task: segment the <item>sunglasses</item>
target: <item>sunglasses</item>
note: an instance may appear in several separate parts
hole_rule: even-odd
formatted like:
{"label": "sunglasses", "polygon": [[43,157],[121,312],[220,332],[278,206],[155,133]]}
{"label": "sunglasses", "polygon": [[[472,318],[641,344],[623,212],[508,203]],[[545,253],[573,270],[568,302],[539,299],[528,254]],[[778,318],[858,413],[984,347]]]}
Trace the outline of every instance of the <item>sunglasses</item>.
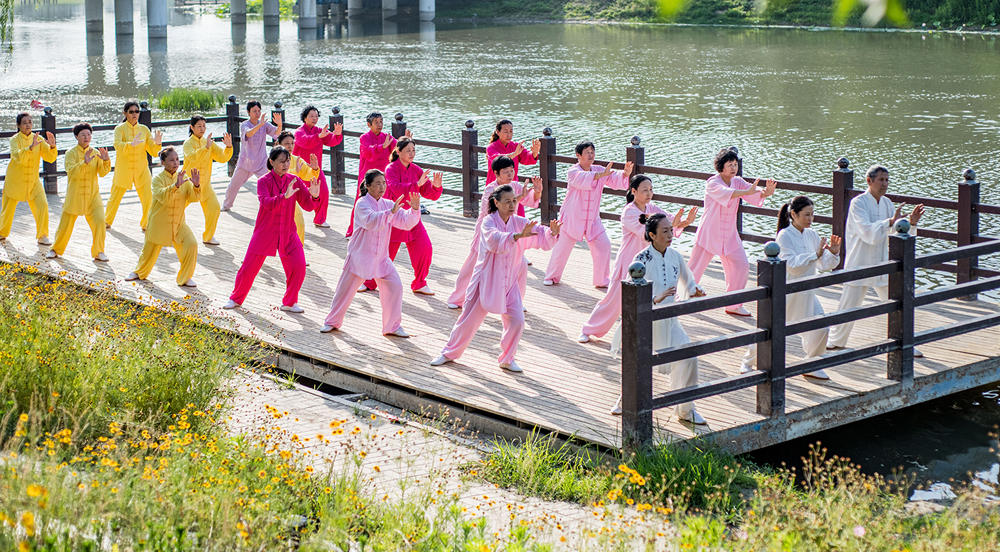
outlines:
{"label": "sunglasses", "polygon": [[129,114],[138,114],[141,112],[138,110],[130,110],[126,112]]}

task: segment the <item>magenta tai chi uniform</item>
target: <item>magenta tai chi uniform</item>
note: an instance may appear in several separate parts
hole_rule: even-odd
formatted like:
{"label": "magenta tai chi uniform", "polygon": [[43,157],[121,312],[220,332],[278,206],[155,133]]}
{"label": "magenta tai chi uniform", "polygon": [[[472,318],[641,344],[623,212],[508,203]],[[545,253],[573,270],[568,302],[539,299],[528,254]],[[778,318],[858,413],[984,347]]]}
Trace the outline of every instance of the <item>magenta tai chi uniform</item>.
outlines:
{"label": "magenta tai chi uniform", "polygon": [[296,130],[293,154],[303,159],[306,163],[310,162],[310,155],[316,155],[318,161],[321,168],[317,175],[317,179],[320,185],[320,193],[319,200],[316,206],[313,221],[315,225],[321,225],[326,222],[330,193],[325,174],[322,169],[323,163],[323,146],[333,147],[341,143],[343,139],[343,135],[328,134],[325,138],[319,138],[322,128],[315,125],[311,127],[304,124]]}
{"label": "magenta tai chi uniform", "polygon": [[[356,193],[355,204],[357,204],[360,194],[361,186],[364,181],[366,173],[372,169],[384,170],[390,162],[390,156],[397,143],[395,138],[389,137],[389,145],[383,148],[388,133],[373,134],[370,130],[360,137],[360,145],[359,178]],[[354,217],[354,211],[352,210],[351,220],[345,237],[351,237],[353,233]]]}
{"label": "magenta tai chi uniform", "polygon": [[611,244],[600,219],[600,204],[604,187],[621,190],[628,189],[628,180],[621,171],[616,170],[606,177],[594,178],[595,175],[604,172],[604,167],[592,165],[588,172],[577,163],[569,169],[567,177],[567,194],[560,211],[559,219],[563,226],[557,243],[553,248],[545,279],[555,283],[559,282],[573,248],[578,241],[588,242],[593,262],[593,286],[606,287],[610,284],[609,274],[611,251]]}
{"label": "magenta tai chi uniform", "polygon": [[521,292],[518,283],[519,273],[524,265],[523,252],[530,248],[549,250],[556,241],[548,227],[537,226],[532,237],[514,240],[514,236],[522,231],[529,221],[513,214],[505,224],[499,213],[491,213],[484,218],[479,235],[478,256],[471,282],[468,288],[462,313],[457,321],[441,354],[452,361],[461,356],[489,313],[501,314],[503,329],[499,364],[513,363],[518,344],[524,327],[524,316]]}
{"label": "magenta tai chi uniform", "polygon": [[[408,231],[393,227],[391,231],[389,250],[390,259],[394,260],[402,243],[406,243],[415,278],[411,284],[411,290],[416,291],[427,285],[426,279],[432,260],[433,251],[430,239],[422,222],[418,222],[416,226]],[[417,192],[422,197],[429,200],[438,200],[442,194],[442,188],[435,188],[430,178],[421,186],[416,185],[424,171],[415,163],[411,162],[407,168],[399,159],[388,165],[385,169],[387,188],[383,198],[393,201],[398,197],[408,198],[411,193]],[[364,283],[371,291],[376,288],[376,280],[370,279]]]}
{"label": "magenta tai chi uniform", "polygon": [[240,127],[240,154],[231,181],[227,188],[223,204],[224,209],[231,209],[241,186],[249,180],[250,176],[255,175],[259,178],[268,173],[267,164],[268,152],[266,146],[266,136],[276,137],[277,127],[267,122],[252,136],[248,137],[247,132],[256,126],[248,120],[242,123]]}
{"label": "magenta tai chi uniform", "polygon": [[[622,240],[611,275],[611,281],[606,294],[596,305],[582,330],[582,334],[590,336],[601,337],[608,333],[621,314],[621,282],[629,279],[628,270],[629,266],[637,255],[650,245],[645,239],[645,225],[639,222],[639,216],[644,214],[648,217],[658,213],[668,216],[662,209],[648,202],[643,212],[633,203],[629,203],[624,208],[621,216]],[[683,228],[673,228],[675,238],[683,232]]]}
{"label": "magenta tai chi uniform", "polygon": [[376,200],[369,195],[361,196],[355,206],[356,230],[349,242],[348,252],[329,315],[325,318],[325,324],[337,328],[341,327],[348,308],[361,283],[372,278],[379,284],[379,297],[382,309],[382,334],[394,333],[401,326],[402,286],[400,278],[389,256],[390,230],[395,229],[410,230],[420,222],[420,211],[402,207],[392,214],[393,201],[383,198]]}
{"label": "magenta tai chi uniform", "polygon": [[[704,204],[688,265],[694,276],[696,282],[699,282],[707,266],[716,255],[720,256],[724,271],[727,285],[727,291],[742,290],[748,282],[749,264],[736,224],[741,199],[757,206],[762,206],[764,199],[760,192],[738,198],[732,198],[733,192],[750,189],[753,185],[739,176],[734,176],[728,186],[720,175],[716,174],[707,180]],[[736,310],[743,305],[730,305],[726,310]]]}
{"label": "magenta tai chi uniform", "polygon": [[[267,257],[276,255],[280,257],[287,281],[282,306],[293,306],[297,303],[298,295],[305,277],[306,265],[302,243],[298,236],[294,219],[296,202],[304,211],[312,211],[320,201],[313,199],[306,184],[299,178],[289,173],[279,177],[272,171],[257,181],[258,197],[260,204],[253,232],[244,261],[237,274],[234,292],[229,299],[241,305],[247,296],[258,273]],[[290,185],[299,189],[291,198],[286,199],[284,195]]]}
{"label": "magenta tai chi uniform", "polygon": [[[531,151],[527,149],[523,149],[522,153],[516,157],[512,155],[519,143],[513,140],[504,145],[499,139],[488,145],[486,150],[487,160],[487,178],[486,182],[487,186],[496,180],[496,176],[492,169],[492,163],[495,158],[502,155],[510,156],[514,163],[514,181],[518,180],[518,171],[520,165],[533,165],[537,163],[537,159],[531,155]],[[524,203],[518,205],[517,216],[525,216]],[[481,217],[483,212],[481,209],[480,215]],[[537,207],[537,203],[533,207]]]}
{"label": "magenta tai chi uniform", "polygon": [[[478,258],[479,246],[479,234],[482,226],[482,222],[487,214],[489,197],[496,188],[496,180],[487,184],[483,192],[477,221],[470,253],[462,266],[456,279],[455,287],[446,303],[461,307],[464,302],[467,290]],[[524,206],[534,208],[538,206],[539,201],[533,192],[522,198],[518,206],[519,216],[523,216]],[[527,263],[523,262],[519,278],[519,283],[522,299],[526,290],[527,272]],[[515,194],[520,194],[524,187],[522,183],[514,181],[509,184],[513,187]]]}

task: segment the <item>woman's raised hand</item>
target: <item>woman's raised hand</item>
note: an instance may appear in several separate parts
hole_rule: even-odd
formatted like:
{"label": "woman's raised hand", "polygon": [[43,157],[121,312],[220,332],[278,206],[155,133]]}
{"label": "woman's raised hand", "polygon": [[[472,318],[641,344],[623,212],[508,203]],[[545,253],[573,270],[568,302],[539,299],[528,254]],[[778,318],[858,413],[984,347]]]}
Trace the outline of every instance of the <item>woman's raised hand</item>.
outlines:
{"label": "woman's raised hand", "polygon": [[540,199],[542,194],[542,180],[539,175],[531,178],[532,188],[538,198]]}
{"label": "woman's raised hand", "polygon": [[136,147],[143,143],[144,141],[143,137],[141,133],[137,133],[135,137],[131,143],[130,144],[131,146]]}
{"label": "woman's raised hand", "polygon": [[319,138],[324,138],[330,134],[332,133],[329,130],[329,125],[324,125],[319,134]]}
{"label": "woman's raised hand", "polygon": [[839,255],[842,244],[842,238],[836,235],[832,235],[829,240],[829,244],[827,245],[827,249],[834,255]]}
{"label": "woman's raised hand", "polygon": [[277,125],[281,125],[283,120],[282,114],[280,113],[272,113],[272,118],[275,124]]}
{"label": "woman's raised hand", "polygon": [[817,259],[821,258],[825,250],[828,249],[827,238],[822,238],[819,247],[816,252]]}
{"label": "woman's raised hand", "polygon": [[92,159],[93,159],[93,154],[92,156],[93,149],[89,148],[85,151],[84,155],[83,160],[85,164],[89,164]]}
{"label": "woman's raised hand", "polygon": [[423,185],[430,178],[432,173],[430,169],[428,169],[423,172],[418,180],[417,185],[418,187]]}
{"label": "woman's raised hand", "polygon": [[195,168],[196,169],[192,169],[192,174],[191,172],[190,180],[195,188],[200,187],[200,173],[199,169]]}
{"label": "woman's raised hand", "polygon": [[335,123],[334,125],[334,129],[333,134],[336,135],[341,135],[343,131],[343,124],[341,123]]}
{"label": "woman's raised hand", "polygon": [[533,157],[537,159],[540,152],[541,143],[539,139],[533,139],[531,145],[531,152]]}
{"label": "woman's raised hand", "polygon": [[523,152],[524,148],[524,144],[518,141],[515,151],[511,154],[511,158],[515,158],[517,157]]}
{"label": "woman's raised hand", "polygon": [[765,198],[769,197],[775,193],[776,189],[776,182],[773,178],[766,180],[766,186],[763,195],[764,199]]}
{"label": "woman's raised hand", "polygon": [[320,166],[316,155],[314,154],[310,154],[310,161],[309,166],[313,171],[317,171],[320,170]]}
{"label": "woman's raised hand", "polygon": [[653,299],[653,304],[659,304],[665,300],[669,297],[676,295],[676,287],[671,287],[666,290],[658,295]]}
{"label": "woman's raised hand", "polygon": [[38,144],[41,140],[38,134],[39,133],[32,133],[32,142],[30,146],[29,145],[29,149],[34,149],[34,147],[38,145]]}
{"label": "woman's raised hand", "polygon": [[110,160],[108,151],[106,147],[102,147],[97,150],[99,154],[99,157],[103,160],[108,161]]}
{"label": "woman's raised hand", "polygon": [[313,199],[317,199],[320,195],[321,190],[319,182],[316,177],[310,178],[309,192]]}
{"label": "woman's raised hand", "polygon": [[630,161],[627,161],[624,166],[623,173],[626,179],[630,177],[634,169],[634,163]]}
{"label": "woman's raised hand", "polygon": [[528,221],[527,223],[520,233],[517,235],[519,239],[524,239],[530,237],[534,232],[533,228],[537,225],[537,221]]}
{"label": "woman's raised hand", "polygon": [[56,148],[56,144],[55,137],[52,132],[46,132],[46,141],[48,145],[52,148]]}
{"label": "woman's raised hand", "polygon": [[420,210],[420,194],[416,192],[411,192],[408,199],[408,203],[410,208],[419,212]]}
{"label": "woman's raised hand", "polygon": [[187,179],[184,169],[177,172],[177,179],[175,185],[176,188],[180,188]]}
{"label": "woman's raised hand", "polygon": [[401,194],[394,201],[391,213],[394,214],[400,209],[404,198]]}
{"label": "woman's raised hand", "polygon": [[406,129],[404,132],[404,136],[407,138],[412,138],[413,137],[412,132],[410,129]]}
{"label": "woman's raised hand", "polygon": [[694,293],[690,296],[693,298],[702,297],[706,296],[706,294],[704,290],[699,286],[697,286]]}
{"label": "woman's raised hand", "polygon": [[609,176],[613,173],[613,162],[608,161],[608,163],[602,172],[598,174],[598,178],[601,178]]}
{"label": "woman's raised hand", "polygon": [[382,149],[387,148],[390,146],[392,138],[391,134],[386,133],[386,138],[382,146],[384,148]]}
{"label": "woman's raised hand", "polygon": [[208,133],[206,137],[206,141],[205,148],[210,151],[211,151],[213,142],[212,141],[212,133]]}
{"label": "woman's raised hand", "polygon": [[224,145],[228,148],[231,148],[233,145],[232,138],[231,134],[227,133],[223,133],[223,141]]}
{"label": "woman's raised hand", "polygon": [[292,184],[291,182],[283,195],[284,199],[288,199],[290,198],[297,192],[298,188]]}
{"label": "woman's raised hand", "polygon": [[549,224],[550,231],[553,237],[558,237],[561,230],[562,222],[557,219],[552,219]]}
{"label": "woman's raised hand", "polygon": [[162,143],[162,131],[158,130],[154,133],[153,141],[154,140],[155,145],[161,145]]}
{"label": "woman's raised hand", "polygon": [[432,186],[436,188],[443,188],[443,173],[437,172],[433,174]]}

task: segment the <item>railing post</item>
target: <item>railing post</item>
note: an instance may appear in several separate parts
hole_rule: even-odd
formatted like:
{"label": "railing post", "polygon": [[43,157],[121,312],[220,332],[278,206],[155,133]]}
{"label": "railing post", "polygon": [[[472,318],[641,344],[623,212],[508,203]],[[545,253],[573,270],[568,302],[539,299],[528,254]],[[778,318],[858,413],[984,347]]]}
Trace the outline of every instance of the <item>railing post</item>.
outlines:
{"label": "railing post", "polygon": [[391,131],[393,138],[398,139],[404,136],[407,126],[406,122],[402,121],[404,117],[402,113],[396,113],[394,117],[394,121],[391,125]]}
{"label": "railing post", "polygon": [[641,146],[641,140],[639,136],[632,136],[630,143],[631,145],[626,147],[626,162],[631,162],[635,165],[632,175],[642,173],[642,167],[645,163],[644,156],[644,147]]}
{"label": "railing post", "polygon": [[757,386],[757,413],[774,418],[784,415],[785,403],[786,290],[786,262],[779,259],[780,247],[776,242],[768,242],[764,248],[766,259],[758,260],[757,265],[758,286],[768,287],[767,299],[758,300],[757,327],[768,331],[768,340],[757,344],[757,369],[768,375],[768,381]]}
{"label": "railing post", "polygon": [[[846,224],[851,197],[850,191],[853,187],[853,170],[849,169],[849,160],[845,157],[840,157],[837,161],[838,168],[833,172],[832,207],[832,234],[838,236],[842,239],[846,239]],[[840,248],[840,262],[837,268],[843,268],[846,257],[846,241],[845,246]]]}
{"label": "railing post", "polygon": [[[980,199],[980,184],[975,180],[976,176],[972,169],[968,168],[963,173],[963,181],[958,184],[958,238],[957,243],[959,247],[973,244],[979,232],[979,219],[978,206]],[[978,257],[971,257],[958,260],[957,283],[960,284],[976,280],[976,269],[978,265]],[[960,300],[977,300],[977,293],[966,296],[959,297]]]}
{"label": "railing post", "polygon": [[[58,194],[58,189],[57,177],[54,175],[57,171],[56,163],[42,162],[42,169],[45,193],[48,194]],[[47,137],[47,133],[51,132],[55,137],[56,123],[56,118],[51,107],[45,107],[41,119],[42,136]]]}
{"label": "railing post", "polygon": [[[144,100],[140,102],[140,111],[138,119],[138,123],[142,124],[149,128],[151,133],[155,134],[155,132],[151,126],[151,110],[149,109],[149,105],[147,101]],[[147,163],[151,169],[152,167],[152,157],[146,152]]]}
{"label": "railing post", "polygon": [[[342,139],[340,143],[335,146],[331,147],[330,162],[331,171],[330,184],[330,193],[342,195],[346,193],[345,186],[345,171],[344,140]],[[343,125],[344,119],[339,107],[335,106],[332,110],[332,114],[329,118],[329,128],[332,129],[338,124]]]}
{"label": "railing post", "polygon": [[913,348],[914,342],[915,246],[916,237],[909,235],[910,223],[905,219],[901,219],[896,222],[896,234],[889,237],[889,259],[900,263],[900,270],[889,275],[888,290],[889,299],[899,303],[900,308],[888,314],[888,338],[900,343],[901,349],[889,352],[887,360],[887,378],[901,382],[906,386],[912,385],[914,374]]}
{"label": "railing post", "polygon": [[632,280],[622,282],[622,339],[621,343],[622,359],[622,445],[627,451],[651,445],[653,441],[652,376],[652,285],[644,279],[645,265],[636,261],[628,268]]}
{"label": "railing post", "polygon": [[232,137],[233,149],[233,154],[228,164],[228,175],[231,177],[235,169],[239,156],[241,144],[240,141],[240,127],[241,123],[240,118],[239,105],[237,104],[235,95],[229,95],[226,107],[226,131]]}
{"label": "railing post", "polygon": [[[275,101],[271,113],[270,123],[275,125],[275,115],[280,115],[283,123],[288,122],[285,111],[282,107],[282,101]],[[271,141],[272,147],[277,146],[276,137],[270,139]],[[304,162],[308,163],[310,161],[305,158]],[[265,135],[265,140],[269,139]],[[320,158],[320,162],[322,165],[322,161]]]}
{"label": "railing post", "polygon": [[546,225],[556,217],[551,208],[558,200],[556,187],[552,183],[556,178],[556,163],[552,158],[556,153],[556,146],[555,139],[552,135],[551,128],[545,127],[542,131],[543,135],[540,140],[539,165],[539,171],[542,182],[542,198],[540,203],[541,217],[541,223]]}
{"label": "railing post", "polygon": [[[739,199],[740,208],[737,212],[736,221],[736,228],[738,233],[742,234],[743,230],[743,215],[742,208],[743,200]],[[743,177],[743,159],[739,155],[739,149],[735,146],[730,146],[729,149],[737,154],[738,160],[738,167],[737,176]]]}
{"label": "railing post", "polygon": [[463,216],[468,217],[478,217],[479,203],[472,195],[479,192],[478,176],[474,175],[473,171],[478,170],[479,162],[478,154],[473,148],[478,145],[478,130],[474,128],[474,121],[470,119],[465,122],[465,128],[462,132],[462,184]]}

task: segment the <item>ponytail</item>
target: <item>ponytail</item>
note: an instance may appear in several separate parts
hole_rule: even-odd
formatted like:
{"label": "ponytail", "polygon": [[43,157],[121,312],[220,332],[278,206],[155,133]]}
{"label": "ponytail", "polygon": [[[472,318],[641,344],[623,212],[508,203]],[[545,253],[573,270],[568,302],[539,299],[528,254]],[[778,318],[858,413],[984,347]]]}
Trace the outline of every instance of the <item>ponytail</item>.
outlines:
{"label": "ponytail", "polygon": [[645,181],[650,181],[651,185],[652,183],[651,179],[647,175],[643,174],[636,174],[631,177],[629,184],[629,188],[626,193],[626,199],[627,203],[631,203],[634,201],[634,197],[633,190],[637,190],[640,185]]}
{"label": "ponytail", "polygon": [[639,218],[640,223],[645,225],[645,232],[644,237],[647,242],[651,242],[653,241],[649,234],[657,234],[659,223],[667,217],[662,213],[655,213],[655,214],[648,216],[641,214]]}
{"label": "ponytail", "polygon": [[504,125],[512,125],[511,121],[507,119],[501,119],[496,125],[495,129],[492,133],[490,141],[490,144],[499,140],[499,133]]}
{"label": "ponytail", "polygon": [[810,198],[803,196],[797,196],[790,201],[782,205],[778,216],[777,233],[791,225],[791,212],[798,213],[803,209],[814,205]]}
{"label": "ponytail", "polygon": [[384,173],[380,170],[376,169],[370,169],[365,173],[363,181],[361,185],[360,192],[360,197],[363,197],[368,194],[368,188],[377,176],[385,177]]}
{"label": "ponytail", "polygon": [[412,138],[407,137],[403,137],[398,140],[396,146],[393,150],[390,156],[390,162],[393,162],[399,159],[399,154],[406,146],[411,145],[416,145]]}
{"label": "ponytail", "polygon": [[494,191],[490,194],[488,202],[488,215],[498,211],[497,203],[504,193],[514,193],[513,187],[509,185],[503,185],[494,189]]}

